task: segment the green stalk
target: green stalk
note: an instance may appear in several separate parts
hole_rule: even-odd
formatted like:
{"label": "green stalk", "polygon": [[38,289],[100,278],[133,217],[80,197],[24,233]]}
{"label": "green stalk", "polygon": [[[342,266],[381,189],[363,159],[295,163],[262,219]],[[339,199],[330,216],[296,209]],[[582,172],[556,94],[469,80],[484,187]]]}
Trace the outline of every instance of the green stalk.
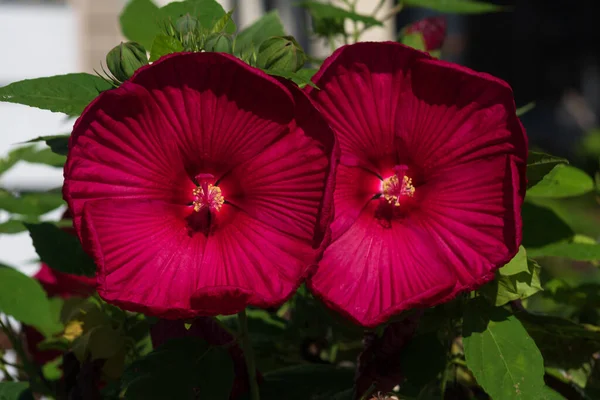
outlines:
{"label": "green stalk", "polygon": [[246,311],[242,310],[238,315],[238,320],[240,331],[239,337],[244,355],[248,372],[250,387],[251,400],[260,400],[260,397],[258,383],[256,377],[256,367],[254,355],[249,336]]}

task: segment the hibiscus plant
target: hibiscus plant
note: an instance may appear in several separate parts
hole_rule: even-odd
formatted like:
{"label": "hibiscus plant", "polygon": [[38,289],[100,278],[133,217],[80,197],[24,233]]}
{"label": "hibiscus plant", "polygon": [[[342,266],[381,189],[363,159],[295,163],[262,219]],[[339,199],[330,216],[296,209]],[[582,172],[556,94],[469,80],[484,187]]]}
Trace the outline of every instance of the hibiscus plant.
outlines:
{"label": "hibiscus plant", "polygon": [[[70,135],[44,136],[16,149],[0,162],[0,175],[21,160],[64,168],[64,186],[45,193],[0,192],[0,207],[10,217],[0,224],[0,234],[29,231],[42,268],[32,278],[8,266],[0,266],[0,355],[0,399],[229,399],[269,400],[434,399],[600,399],[600,315],[598,311],[600,246],[567,205],[570,199],[594,199],[594,180],[562,158],[531,150],[510,86],[499,78],[439,59],[446,31],[445,17],[430,17],[403,28],[396,42],[360,42],[363,33],[409,7],[419,6],[445,13],[511,12],[491,3],[465,0],[404,0],[378,20],[384,0],[369,15],[356,12],[356,0],[328,3],[304,0],[296,5],[310,16],[313,35],[331,46],[331,55],[323,60],[307,55],[274,10],[241,31],[216,0],[184,0],[159,8],[150,0],[131,0],[119,17],[125,41],[110,51],[97,74],[80,73],[21,81],[0,88],[0,100],[63,113],[75,120]],[[40,215],[65,205],[61,221],[40,222]]]}

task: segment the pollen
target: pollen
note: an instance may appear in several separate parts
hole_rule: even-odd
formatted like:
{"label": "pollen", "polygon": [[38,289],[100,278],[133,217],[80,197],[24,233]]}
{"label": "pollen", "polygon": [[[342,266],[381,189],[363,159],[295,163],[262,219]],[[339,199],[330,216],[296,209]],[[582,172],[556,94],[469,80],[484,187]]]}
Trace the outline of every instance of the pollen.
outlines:
{"label": "pollen", "polygon": [[211,184],[203,184],[197,187],[193,191],[194,198],[193,205],[194,211],[198,212],[205,207],[208,207],[210,211],[220,211],[221,208],[225,201],[220,188]]}
{"label": "pollen", "polygon": [[394,175],[382,181],[382,197],[390,204],[396,206],[400,206],[400,201],[402,197],[413,197],[415,192],[415,188],[412,183],[412,179],[405,175],[400,175],[402,178],[398,175]]}

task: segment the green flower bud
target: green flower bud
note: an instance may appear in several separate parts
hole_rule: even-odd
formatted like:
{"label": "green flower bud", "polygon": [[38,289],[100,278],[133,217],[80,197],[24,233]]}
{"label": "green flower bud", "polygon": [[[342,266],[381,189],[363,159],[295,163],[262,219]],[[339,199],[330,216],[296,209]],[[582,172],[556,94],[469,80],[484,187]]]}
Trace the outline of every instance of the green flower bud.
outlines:
{"label": "green flower bud", "polygon": [[257,66],[263,69],[277,71],[289,71],[294,72],[302,68],[307,59],[307,57],[302,48],[294,38],[290,36],[273,37],[264,41],[260,46],[257,58]]}
{"label": "green flower bud", "polygon": [[112,49],[106,56],[106,61],[108,68],[117,80],[122,82],[130,78],[138,68],[148,64],[148,59],[146,51],[140,44],[133,42],[124,42]]}
{"label": "green flower bud", "polygon": [[233,50],[233,41],[230,35],[228,35],[221,33],[216,33],[208,36],[205,43],[204,47],[205,51],[214,52],[219,52],[232,54]]}

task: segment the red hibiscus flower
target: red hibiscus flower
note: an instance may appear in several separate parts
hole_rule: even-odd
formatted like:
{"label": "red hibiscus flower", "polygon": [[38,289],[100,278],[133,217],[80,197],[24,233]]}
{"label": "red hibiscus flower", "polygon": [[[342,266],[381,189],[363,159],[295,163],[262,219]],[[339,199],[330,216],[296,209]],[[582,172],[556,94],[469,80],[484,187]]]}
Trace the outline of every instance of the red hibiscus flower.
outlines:
{"label": "red hibiscus flower", "polygon": [[171,319],[181,319],[201,315],[233,314],[250,304],[259,307],[279,306],[295,291],[321,254],[331,218],[332,194],[336,155],[334,135],[305,95],[297,88],[289,87],[235,58],[221,53],[180,53],[168,56],[140,70],[119,88],[103,93],[87,108],[74,127],[65,168],[64,196],[74,217],[74,225],[86,251],[94,257],[98,267],[98,292],[107,301],[127,309]]}
{"label": "red hibiscus flower", "polygon": [[409,34],[418,32],[422,34],[427,52],[441,48],[442,45],[446,36],[447,28],[447,20],[445,16],[439,16],[437,17],[431,17],[420,20],[411,24],[405,28],[405,34]]}
{"label": "red hibiscus flower", "polygon": [[425,54],[396,43],[361,43],[340,48],[325,63],[313,79],[320,90],[308,88],[308,92],[338,137],[342,153],[334,192],[335,218],[332,224],[332,243],[326,250],[315,274],[308,283],[313,292],[331,307],[364,326],[375,326],[400,311],[419,306],[427,307],[454,297],[458,292],[474,289],[493,278],[495,270],[510,260],[516,253],[521,242],[520,210],[525,192],[527,141],[524,131],[516,115],[511,89],[505,82],[483,73],[431,58]]}

